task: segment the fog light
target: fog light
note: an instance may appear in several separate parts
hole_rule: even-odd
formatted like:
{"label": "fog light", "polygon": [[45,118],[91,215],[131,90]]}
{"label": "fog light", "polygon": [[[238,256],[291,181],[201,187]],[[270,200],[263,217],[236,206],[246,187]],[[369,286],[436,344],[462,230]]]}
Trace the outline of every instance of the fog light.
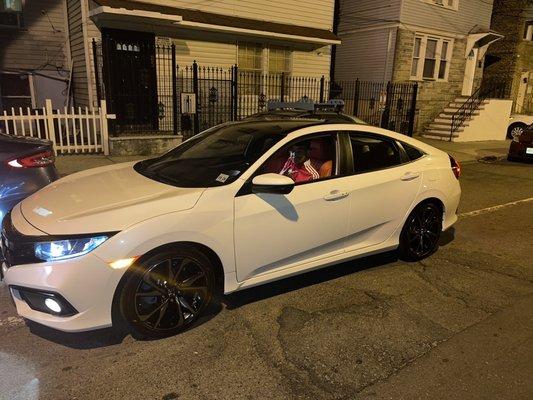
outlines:
{"label": "fog light", "polygon": [[61,311],[61,307],[59,303],[55,300],[51,298],[47,298],[45,301],[45,305],[52,311],[56,313],[60,313]]}

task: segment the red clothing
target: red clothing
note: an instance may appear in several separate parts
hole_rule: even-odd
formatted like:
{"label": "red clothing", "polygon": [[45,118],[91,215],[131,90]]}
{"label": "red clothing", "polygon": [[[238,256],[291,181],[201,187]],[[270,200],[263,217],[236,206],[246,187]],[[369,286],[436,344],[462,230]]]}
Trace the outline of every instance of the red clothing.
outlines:
{"label": "red clothing", "polygon": [[319,179],[320,177],[319,171],[322,163],[317,161],[312,161],[309,159],[299,166],[294,162],[294,158],[290,157],[287,161],[284,166],[280,172],[280,174],[285,175],[291,177],[296,183]]}

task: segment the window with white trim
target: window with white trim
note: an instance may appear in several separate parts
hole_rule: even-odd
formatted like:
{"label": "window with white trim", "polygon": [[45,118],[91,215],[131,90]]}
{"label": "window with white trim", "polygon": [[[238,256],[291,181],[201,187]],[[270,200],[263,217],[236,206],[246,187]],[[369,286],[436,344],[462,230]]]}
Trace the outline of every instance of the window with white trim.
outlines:
{"label": "window with white trim", "polygon": [[452,41],[449,39],[426,35],[416,35],[414,41],[414,45],[411,70],[411,79],[416,80],[435,80],[444,81],[448,79],[451,58],[453,45]]}
{"label": "window with white trim", "polygon": [[423,1],[423,2],[438,6],[445,8],[454,10],[458,10],[459,0],[420,0]]}
{"label": "window with white trim", "polygon": [[23,6],[23,0],[0,0],[0,27],[12,27],[19,28],[23,26],[23,20],[22,16]]}

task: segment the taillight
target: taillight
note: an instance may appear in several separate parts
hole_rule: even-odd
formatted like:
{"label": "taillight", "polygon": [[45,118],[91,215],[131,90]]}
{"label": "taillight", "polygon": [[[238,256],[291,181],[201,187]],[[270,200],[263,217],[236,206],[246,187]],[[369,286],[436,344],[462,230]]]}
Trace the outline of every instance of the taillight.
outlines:
{"label": "taillight", "polygon": [[47,166],[53,164],[55,161],[55,157],[52,151],[46,151],[7,161],[8,165],[14,168],[34,168]]}
{"label": "taillight", "polygon": [[461,167],[459,163],[450,155],[449,155],[451,166],[453,173],[457,179],[459,179],[461,175]]}

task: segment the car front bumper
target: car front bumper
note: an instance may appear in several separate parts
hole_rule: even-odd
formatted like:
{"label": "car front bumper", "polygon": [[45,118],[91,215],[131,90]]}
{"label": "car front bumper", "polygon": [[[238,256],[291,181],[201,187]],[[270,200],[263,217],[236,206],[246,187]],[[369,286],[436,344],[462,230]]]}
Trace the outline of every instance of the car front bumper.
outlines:
{"label": "car front bumper", "polygon": [[[95,255],[90,253],[81,257],[51,263],[47,262],[14,266],[7,268],[3,265],[5,281],[9,288],[17,310],[20,316],[52,328],[69,332],[77,332],[112,326],[112,306],[115,290],[122,276],[124,271],[112,269],[109,265]],[[70,304],[76,311],[73,315],[61,316],[32,309],[21,292],[25,289],[56,294]]]}

